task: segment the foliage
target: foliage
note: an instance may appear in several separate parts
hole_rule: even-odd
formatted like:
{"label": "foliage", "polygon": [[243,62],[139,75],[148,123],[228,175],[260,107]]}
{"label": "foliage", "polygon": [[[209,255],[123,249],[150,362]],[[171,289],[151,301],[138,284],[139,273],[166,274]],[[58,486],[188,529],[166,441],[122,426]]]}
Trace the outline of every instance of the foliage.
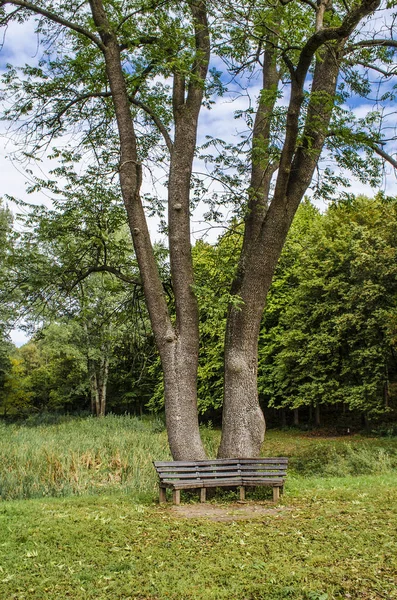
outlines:
{"label": "foliage", "polygon": [[[90,385],[94,412],[105,411],[108,374],[129,357],[132,364],[122,367],[129,374],[129,378],[123,377],[120,385],[113,386],[114,404],[133,410],[145,403],[130,389],[135,387],[134,376],[140,382],[145,379],[148,359],[153,353],[153,343],[147,330],[147,316],[140,289],[140,283],[131,242],[126,229],[126,221],[118,190],[104,175],[106,165],[81,169],[79,175],[67,161],[53,172],[54,180],[36,180],[34,189],[44,190],[52,195],[52,207],[34,206],[19,201],[25,212],[17,218],[23,225],[22,231],[15,233],[14,245],[18,250],[13,258],[13,275],[9,279],[5,292],[16,286],[24,291],[18,309],[25,314],[25,321],[33,328],[39,326],[40,347],[43,363],[29,374],[31,389],[35,388],[36,400],[32,406],[43,409],[76,408],[76,400],[80,398],[81,409],[85,404]],[[116,349],[122,346],[127,350],[122,360],[118,360]],[[156,250],[159,261],[163,261],[164,252],[160,246]]]}
{"label": "foliage", "polygon": [[[13,367],[10,358],[10,354],[12,350],[12,345],[9,340],[8,333],[14,317],[10,302],[6,302],[1,296],[0,291],[0,407],[4,401],[7,392],[4,388],[7,376]],[[0,197],[0,290],[4,290],[10,277],[10,260],[13,252],[12,239],[12,216],[10,211],[4,206]],[[12,290],[11,296],[15,297],[17,290]]]}
{"label": "foliage", "polygon": [[[190,212],[202,197],[209,199],[209,219],[219,221],[227,208],[244,221],[244,241],[237,270],[232,270],[224,354],[225,396],[221,454],[231,455],[242,447],[248,455],[259,451],[265,426],[258,402],[256,375],[256,337],[273,274],[294,215],[309,186],[322,198],[335,198],[339,184],[347,184],[344,169],[373,186],[381,181],[380,159],[397,164],[388,151],[388,116],[377,108],[381,102],[392,105],[395,95],[389,79],[395,75],[393,29],[385,25],[392,5],[376,0],[363,0],[350,6],[343,2],[281,2],[274,5],[250,0],[207,2],[122,2],[116,0],[66,4],[56,0],[44,8],[43,1],[0,0],[1,26],[34,18],[39,41],[37,59],[21,67],[8,66],[3,78],[4,118],[17,128],[23,156],[38,159],[69,133],[71,147],[66,153],[69,162],[80,152],[88,162],[99,155],[107,175],[118,173],[154,334],[164,370],[173,455],[191,454],[201,458],[204,453],[199,437],[195,402],[198,347],[197,304],[194,296],[190,244]],[[203,131],[203,158],[210,177],[221,185],[221,192],[211,195],[203,174],[191,177],[200,109],[203,104],[208,108],[222,96],[239,99],[242,91],[249,100],[232,115],[244,124],[235,139],[211,137],[212,129]],[[164,232],[169,232],[170,261],[176,312],[171,314],[156,264],[144,214],[159,214]],[[165,189],[141,196],[142,180],[149,174],[158,181],[158,169],[168,171],[168,231],[163,217]],[[380,376],[373,385],[352,386],[356,407],[365,395],[371,403],[379,392]],[[218,361],[200,365],[203,377],[212,382],[219,405]],[[245,372],[235,376],[235,357],[243,347]],[[105,381],[109,363],[103,351],[98,361],[105,366],[96,378]],[[234,418],[247,397],[246,411],[253,419]],[[50,268],[49,261],[38,254],[33,264]],[[209,68],[210,51],[224,72]],[[211,395],[203,388],[203,411],[209,408]],[[363,117],[355,117],[354,108],[362,104]],[[323,380],[316,395],[329,391]],[[59,147],[53,153],[58,157],[66,156]],[[221,357],[220,338],[213,337]],[[81,281],[82,272],[67,284]],[[332,347],[331,333],[325,341]],[[337,164],[337,173],[328,166]]]}
{"label": "foliage", "polygon": [[[280,279],[276,278],[268,308],[265,312],[260,344],[260,389],[265,399],[275,406],[285,405],[296,407],[301,405],[343,402],[350,408],[374,414],[388,411],[396,369],[394,328],[396,303],[397,204],[394,200],[379,196],[372,200],[361,197],[332,206],[323,216],[316,215],[310,207],[303,208],[309,218],[305,231],[293,228],[280,265],[282,311],[274,311],[273,299],[279,297]],[[284,262],[295,251],[295,258],[289,271]]]}

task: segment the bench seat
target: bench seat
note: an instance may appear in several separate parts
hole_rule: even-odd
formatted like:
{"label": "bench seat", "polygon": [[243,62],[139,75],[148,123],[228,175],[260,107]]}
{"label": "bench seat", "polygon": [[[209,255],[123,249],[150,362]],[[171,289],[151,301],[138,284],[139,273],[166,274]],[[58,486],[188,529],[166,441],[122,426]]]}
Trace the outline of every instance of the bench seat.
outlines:
{"label": "bench seat", "polygon": [[158,475],[159,481],[160,502],[166,502],[166,489],[170,487],[173,491],[173,499],[176,504],[180,504],[180,489],[200,489],[200,499],[203,503],[206,498],[205,490],[209,488],[226,487],[233,487],[240,488],[240,500],[245,499],[245,487],[268,486],[273,487],[273,500],[277,501],[284,485],[288,461],[287,457],[272,457],[274,458],[252,459],[247,458],[241,459],[218,459],[202,461],[181,461],[163,462],[157,461],[153,463]]}

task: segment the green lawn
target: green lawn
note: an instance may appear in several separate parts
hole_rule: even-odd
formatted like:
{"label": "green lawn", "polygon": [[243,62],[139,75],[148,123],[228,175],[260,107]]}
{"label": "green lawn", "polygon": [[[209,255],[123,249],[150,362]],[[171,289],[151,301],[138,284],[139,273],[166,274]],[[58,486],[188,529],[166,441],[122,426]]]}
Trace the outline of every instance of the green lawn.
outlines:
{"label": "green lawn", "polygon": [[[0,504],[0,599],[57,599],[140,600],[185,599],[265,600],[397,599],[397,480],[395,466],[397,440],[366,439],[358,436],[350,439],[318,439],[292,432],[269,432],[264,446],[264,454],[288,454],[291,458],[291,468],[279,510],[244,521],[215,522],[207,519],[178,518],[169,507],[158,506],[155,479],[150,461],[167,455],[166,436],[158,424],[111,417],[102,421],[84,420],[34,427],[2,425],[0,441],[0,483],[6,497],[12,493],[12,477],[25,480],[14,494],[28,499],[3,500]],[[218,432],[204,431],[208,447],[215,447]],[[216,500],[229,506],[231,497]],[[344,477],[331,476],[334,469]],[[46,481],[52,475],[52,487]]]}
{"label": "green lawn", "polygon": [[394,477],[389,475],[336,479],[292,478],[283,497],[284,511],[249,521],[217,522],[176,518],[168,508],[134,503],[125,495],[5,502],[0,507],[0,597],[6,599],[138,599],[282,599],[287,598],[315,600],[397,598],[397,485]]}

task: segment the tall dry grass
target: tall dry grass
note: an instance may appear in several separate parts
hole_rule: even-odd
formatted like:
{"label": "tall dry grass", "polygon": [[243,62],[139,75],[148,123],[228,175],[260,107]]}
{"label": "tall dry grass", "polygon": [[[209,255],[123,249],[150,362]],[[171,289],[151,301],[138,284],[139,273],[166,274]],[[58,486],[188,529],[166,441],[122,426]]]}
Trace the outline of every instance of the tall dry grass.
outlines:
{"label": "tall dry grass", "polygon": [[[6,424],[0,421],[0,499],[7,500],[39,497],[110,493],[114,491],[122,491],[143,499],[153,500],[157,496],[156,475],[152,465],[153,460],[171,460],[164,425],[160,419],[109,415],[102,419],[61,417],[56,419],[50,416],[44,419],[36,418],[17,424]],[[263,450],[265,456],[290,456],[289,471],[290,476],[309,477],[343,477],[367,474],[385,474],[397,471],[397,438],[383,439],[368,439],[357,436],[351,438],[317,439],[295,431],[273,431],[267,433]],[[220,432],[209,427],[202,427],[202,436],[209,456],[214,457],[219,443]]]}

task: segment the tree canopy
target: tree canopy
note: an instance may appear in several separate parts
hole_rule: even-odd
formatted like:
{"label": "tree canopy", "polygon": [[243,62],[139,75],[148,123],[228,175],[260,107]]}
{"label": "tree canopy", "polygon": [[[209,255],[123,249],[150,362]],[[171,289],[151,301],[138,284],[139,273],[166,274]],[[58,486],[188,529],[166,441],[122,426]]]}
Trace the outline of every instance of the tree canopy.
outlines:
{"label": "tree canopy", "polygon": [[[153,334],[161,358],[168,435],[173,458],[203,458],[205,454],[200,438],[197,410],[197,376],[199,365],[200,319],[192,259],[190,213],[200,197],[208,198],[210,218],[218,220],[227,209],[243,222],[241,250],[237,268],[230,273],[224,349],[223,430],[219,456],[252,456],[259,452],[266,428],[258,397],[258,343],[263,311],[277,264],[296,211],[309,186],[319,195],[330,198],[351,173],[373,185],[379,182],[382,160],[397,166],[387,147],[390,140],[387,107],[393,101],[394,19],[389,17],[395,6],[383,5],[380,0],[362,0],[351,5],[345,2],[282,0],[275,3],[190,0],[185,2],[96,0],[77,2],[0,0],[0,18],[3,25],[35,18],[40,50],[38,60],[19,68],[9,66],[3,80],[4,117],[16,128],[26,158],[38,156],[58,144],[55,155],[74,162],[77,151],[87,163],[100,157],[104,177],[117,172]],[[235,117],[242,119],[243,129],[234,136],[215,136],[200,117],[202,107],[215,108],[226,99],[241,97],[245,93],[249,102],[239,106],[224,129],[235,130]],[[170,303],[156,259],[146,217],[148,212],[160,213],[167,234],[173,299]],[[166,177],[165,195],[141,186],[151,178],[160,179],[159,168]],[[358,117],[354,110],[360,99],[366,102],[363,116]],[[207,189],[207,176],[218,183],[220,190]],[[193,167],[208,169],[206,175],[193,176]]]}

